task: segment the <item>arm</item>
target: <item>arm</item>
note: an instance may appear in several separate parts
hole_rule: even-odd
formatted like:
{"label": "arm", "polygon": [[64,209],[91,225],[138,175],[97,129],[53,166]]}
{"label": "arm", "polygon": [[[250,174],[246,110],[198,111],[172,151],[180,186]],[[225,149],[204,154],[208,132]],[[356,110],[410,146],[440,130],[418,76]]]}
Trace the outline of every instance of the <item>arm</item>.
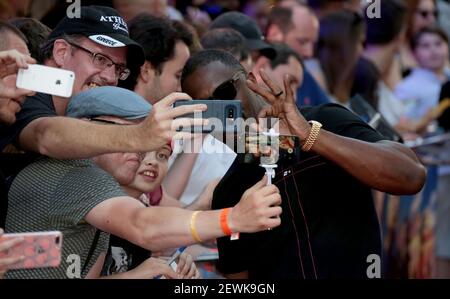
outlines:
{"label": "arm", "polygon": [[168,193],[174,198],[180,198],[185,190],[191,174],[193,168],[198,156],[198,153],[181,153],[175,160],[173,164],[170,168],[164,180],[164,184],[165,190],[169,190]]}
{"label": "arm", "polygon": [[[415,194],[423,187],[426,176],[426,170],[411,150],[400,144],[385,141],[372,143],[345,137],[321,129],[317,139],[311,150],[316,153],[335,163],[357,179],[368,186],[381,191],[393,194]],[[308,139],[311,127],[296,107],[292,89],[290,83],[290,77],[286,77],[285,83],[286,97],[279,98],[274,96],[279,88],[270,80],[263,70],[261,76],[272,92],[270,92],[248,81],[250,88],[264,97],[270,102],[271,106],[264,109],[260,112],[260,117],[278,117],[280,121],[280,128],[286,128],[291,134],[295,134],[303,142]]]}
{"label": "arm", "polygon": [[183,204],[180,201],[173,197],[168,194],[163,190],[163,194],[160,202],[158,206],[163,207],[174,207],[183,208]]}
{"label": "arm", "polygon": [[[366,185],[374,189],[395,195],[408,194],[414,194],[420,191],[425,181],[426,175],[425,169],[412,151],[401,144],[387,141],[382,141],[375,143],[371,143],[344,137],[328,132],[322,129],[312,149],[316,153],[337,164],[354,177]],[[298,132],[298,136],[304,141],[307,135]]]}
{"label": "arm", "polygon": [[[93,208],[85,217],[86,221],[97,228],[125,239],[143,248],[155,251],[197,243],[190,232],[190,223],[193,212],[179,208],[161,207],[146,208],[138,201],[130,197],[117,197],[105,201]],[[278,189],[274,186],[265,186],[265,178],[245,192],[240,201],[231,211],[228,216],[228,222],[230,229],[234,232],[255,232],[280,225],[280,218],[270,218],[281,214],[281,207],[277,206],[282,202]],[[203,211],[197,214],[195,226],[200,238],[204,241],[224,236],[219,220],[220,210],[213,211]]]}
{"label": "arm", "polygon": [[189,205],[185,206],[178,200],[169,195],[163,190],[163,195],[161,200],[159,206],[179,207],[191,210],[211,210],[211,203],[213,195],[214,190],[217,185],[220,181],[220,179],[215,179],[210,182],[197,199]]}
{"label": "arm", "polygon": [[59,159],[70,159],[87,158],[99,155],[104,153],[121,152],[128,152],[135,149],[137,151],[144,146],[143,142],[139,142],[137,136],[137,126],[100,125],[95,123],[68,117],[43,117],[34,120],[23,129],[19,136],[19,144],[22,149],[29,151],[37,152],[43,155]]}
{"label": "arm", "polygon": [[177,156],[174,162],[170,168],[164,180],[163,184],[169,195],[176,199],[181,197],[185,190],[187,185],[196,161],[204,140],[204,135],[199,138],[194,138],[193,144],[188,141],[183,147],[184,149],[188,149],[188,151],[184,151]]}
{"label": "arm", "polygon": [[179,93],[173,93],[154,105],[150,114],[144,121],[137,125],[125,126],[103,125],[95,124],[80,120],[63,117],[44,117],[33,120],[21,132],[18,140],[20,147],[26,150],[38,152],[44,155],[60,159],[71,159],[92,157],[104,153],[153,151],[165,144],[172,139],[185,138],[190,138],[192,134],[185,132],[177,132],[176,130],[179,126],[200,125],[204,121],[183,118],[175,119],[179,116],[198,110],[205,111],[206,105],[187,105],[171,108],[172,103],[178,100],[186,99],[190,96]]}
{"label": "arm", "polygon": [[216,178],[209,183],[197,199],[188,206],[184,207],[187,209],[194,210],[210,210],[214,191],[221,179],[220,178]]}

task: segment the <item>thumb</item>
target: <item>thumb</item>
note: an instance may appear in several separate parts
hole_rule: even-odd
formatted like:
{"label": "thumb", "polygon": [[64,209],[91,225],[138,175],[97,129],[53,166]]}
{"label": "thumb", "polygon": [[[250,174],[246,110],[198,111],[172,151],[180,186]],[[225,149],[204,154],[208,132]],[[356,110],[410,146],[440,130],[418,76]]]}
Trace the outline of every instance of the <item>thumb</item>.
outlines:
{"label": "thumb", "polygon": [[286,93],[286,101],[287,103],[296,104],[295,101],[294,93],[292,84],[293,84],[293,77],[287,74],[284,79],[284,85]]}
{"label": "thumb", "polygon": [[171,267],[166,265],[166,266],[162,272],[161,274],[165,276],[168,279],[178,279],[178,275]]}
{"label": "thumb", "polygon": [[253,192],[261,189],[266,186],[267,182],[267,175],[264,175],[262,179],[258,182],[251,188],[248,190],[251,190]]}

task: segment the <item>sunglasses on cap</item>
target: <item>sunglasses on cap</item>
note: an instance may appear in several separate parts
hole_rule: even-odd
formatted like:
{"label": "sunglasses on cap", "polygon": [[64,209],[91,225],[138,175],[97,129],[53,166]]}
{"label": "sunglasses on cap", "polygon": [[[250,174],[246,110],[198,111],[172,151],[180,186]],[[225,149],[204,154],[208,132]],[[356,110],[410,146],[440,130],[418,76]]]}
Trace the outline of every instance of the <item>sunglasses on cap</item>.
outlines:
{"label": "sunglasses on cap", "polygon": [[222,83],[218,86],[216,88],[208,99],[225,100],[232,100],[236,99],[237,93],[237,89],[235,85],[238,80],[240,79],[240,75],[245,73],[241,71],[239,71],[230,79]]}

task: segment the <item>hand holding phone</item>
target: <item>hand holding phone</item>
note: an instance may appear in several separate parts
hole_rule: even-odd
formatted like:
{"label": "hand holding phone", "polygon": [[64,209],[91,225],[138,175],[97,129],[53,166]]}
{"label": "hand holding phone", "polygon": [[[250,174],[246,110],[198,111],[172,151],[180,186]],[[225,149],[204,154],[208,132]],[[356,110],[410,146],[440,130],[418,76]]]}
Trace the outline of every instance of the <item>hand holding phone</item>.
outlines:
{"label": "hand holding phone", "polygon": [[58,267],[60,263],[61,257],[62,233],[58,231],[51,231],[47,232],[16,233],[0,235],[0,245],[15,239],[23,240],[14,246],[0,252],[0,259],[18,259],[18,262],[8,267],[10,269],[25,269],[51,267]]}
{"label": "hand holding phone", "polygon": [[242,127],[237,120],[242,119],[242,111],[241,102],[238,100],[194,100],[190,101],[176,101],[173,106],[176,107],[186,105],[204,104],[208,107],[206,111],[195,114],[184,115],[183,117],[209,119],[209,125],[201,127],[194,127],[180,128],[179,131],[185,131],[199,133],[208,133],[217,132],[221,133],[223,132],[230,133],[241,132]]}
{"label": "hand holding phone", "polygon": [[71,96],[75,77],[74,72],[57,68],[40,65],[29,65],[27,69],[19,69],[16,82],[16,86],[20,88],[43,93],[59,96],[67,98]]}

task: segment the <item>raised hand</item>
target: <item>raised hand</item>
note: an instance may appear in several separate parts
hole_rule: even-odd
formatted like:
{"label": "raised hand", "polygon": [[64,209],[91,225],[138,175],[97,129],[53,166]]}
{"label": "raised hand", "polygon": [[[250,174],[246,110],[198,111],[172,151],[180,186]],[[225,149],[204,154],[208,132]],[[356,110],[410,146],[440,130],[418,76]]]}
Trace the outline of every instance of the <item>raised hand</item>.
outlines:
{"label": "raised hand", "polygon": [[265,84],[269,89],[248,80],[247,84],[251,90],[263,97],[270,105],[262,109],[259,113],[258,118],[279,118],[279,123],[280,133],[284,134],[297,135],[301,140],[305,140],[309,134],[310,126],[298,109],[295,102],[294,92],[292,88],[292,77],[286,75],[284,79],[284,84],[285,92],[271,80],[264,70],[260,70],[261,77]]}
{"label": "raised hand", "polygon": [[3,78],[10,75],[16,74],[20,68],[28,69],[28,64],[37,63],[34,59],[27,55],[22,54],[16,50],[10,50],[6,51],[0,51],[0,98],[18,98],[24,96],[28,96],[34,94],[34,92],[24,89],[20,89],[16,87],[8,86],[3,82]]}
{"label": "raised hand", "polygon": [[[9,267],[23,260],[25,256],[17,256],[19,257],[7,258],[0,258],[0,279],[3,278],[4,274],[5,274]],[[1,237],[3,234],[3,229],[0,229],[0,253],[3,253],[11,249],[15,246],[23,242],[23,238],[18,238],[6,240],[2,240]]]}
{"label": "raised hand", "polygon": [[142,142],[145,146],[147,151],[155,150],[172,141],[172,140],[183,139],[189,139],[193,138],[197,135],[189,132],[180,132],[176,131],[181,127],[202,126],[207,125],[207,120],[196,118],[176,118],[187,114],[194,113],[194,111],[204,111],[208,108],[205,104],[189,105],[185,105],[174,108],[172,106],[176,100],[191,100],[191,97],[183,93],[172,93],[154,105],[153,106],[151,112],[145,121],[144,121],[137,126]]}

